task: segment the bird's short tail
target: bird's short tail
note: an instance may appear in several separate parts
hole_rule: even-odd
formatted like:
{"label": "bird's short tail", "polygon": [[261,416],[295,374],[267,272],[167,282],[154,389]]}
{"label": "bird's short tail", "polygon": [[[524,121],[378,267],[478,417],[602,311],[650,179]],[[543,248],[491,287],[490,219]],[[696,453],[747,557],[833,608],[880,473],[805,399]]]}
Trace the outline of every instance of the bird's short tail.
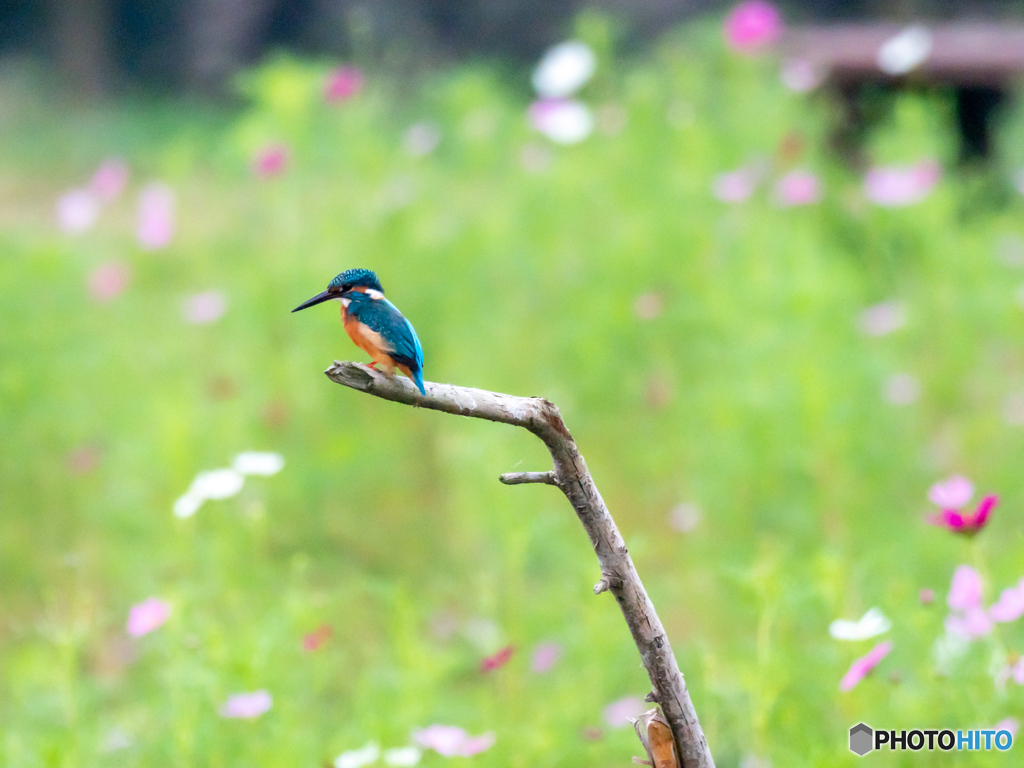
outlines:
{"label": "bird's short tail", "polygon": [[421,393],[426,397],[426,394],[421,370],[418,368],[412,371],[413,375],[412,378],[415,384]]}

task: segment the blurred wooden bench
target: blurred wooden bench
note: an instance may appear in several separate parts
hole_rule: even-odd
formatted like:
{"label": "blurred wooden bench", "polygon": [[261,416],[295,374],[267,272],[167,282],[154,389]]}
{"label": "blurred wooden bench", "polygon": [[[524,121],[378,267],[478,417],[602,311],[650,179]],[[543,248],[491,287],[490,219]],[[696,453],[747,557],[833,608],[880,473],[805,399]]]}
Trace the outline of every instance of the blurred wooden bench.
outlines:
{"label": "blurred wooden bench", "polygon": [[909,88],[947,88],[955,91],[958,126],[962,141],[962,158],[988,157],[990,151],[992,116],[1024,73],[1024,24],[982,22],[952,23],[920,24],[930,43],[924,59],[904,72],[886,72],[880,64],[880,50],[911,27],[885,23],[793,27],[786,32],[781,50],[786,58],[805,62],[824,75],[826,83],[842,95],[847,113],[836,137],[853,153],[862,133],[877,115],[866,94]]}

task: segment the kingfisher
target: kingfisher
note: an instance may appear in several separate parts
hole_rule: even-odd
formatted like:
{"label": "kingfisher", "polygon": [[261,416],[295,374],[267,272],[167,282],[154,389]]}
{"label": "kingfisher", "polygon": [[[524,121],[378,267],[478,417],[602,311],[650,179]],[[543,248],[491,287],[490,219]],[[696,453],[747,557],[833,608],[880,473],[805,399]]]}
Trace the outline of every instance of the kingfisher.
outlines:
{"label": "kingfisher", "polygon": [[422,376],[423,354],[420,342],[412,325],[384,295],[384,290],[376,274],[369,269],[355,268],[340,273],[330,282],[327,289],[298,306],[291,312],[295,312],[329,300],[338,300],[341,304],[341,315],[345,330],[355,345],[370,355],[373,361],[369,367],[374,368],[379,364],[388,375],[393,375],[396,368],[414,382],[421,394],[426,395]]}

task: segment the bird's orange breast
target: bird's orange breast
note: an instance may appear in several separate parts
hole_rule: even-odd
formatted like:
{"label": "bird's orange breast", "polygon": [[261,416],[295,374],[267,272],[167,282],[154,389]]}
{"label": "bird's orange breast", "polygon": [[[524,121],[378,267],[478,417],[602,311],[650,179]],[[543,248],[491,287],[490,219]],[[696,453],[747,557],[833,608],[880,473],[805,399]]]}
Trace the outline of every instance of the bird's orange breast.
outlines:
{"label": "bird's orange breast", "polygon": [[374,362],[383,367],[390,372],[394,372],[395,364],[388,353],[394,350],[383,338],[380,334],[359,321],[347,312],[346,308],[342,305],[342,317],[345,330],[355,345],[371,356]]}

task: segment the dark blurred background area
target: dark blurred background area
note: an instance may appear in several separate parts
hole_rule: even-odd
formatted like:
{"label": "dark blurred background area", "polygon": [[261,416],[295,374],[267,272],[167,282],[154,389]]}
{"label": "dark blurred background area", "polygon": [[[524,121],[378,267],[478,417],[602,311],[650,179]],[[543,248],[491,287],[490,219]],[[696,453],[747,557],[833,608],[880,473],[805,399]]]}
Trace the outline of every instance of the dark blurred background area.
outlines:
{"label": "dark blurred background area", "polygon": [[[639,45],[671,26],[701,13],[721,11],[728,4],[712,0],[441,0],[77,0],[1,0],[0,5],[0,57],[26,58],[51,64],[67,87],[88,96],[140,87],[218,94],[233,73],[277,49],[400,66],[469,58],[503,58],[513,62],[531,62],[547,46],[563,37],[574,16],[585,8],[600,10],[617,20],[624,45]],[[787,19],[797,23],[862,20],[941,20],[1021,18],[1024,4],[1007,0],[807,0],[782,4]]]}

